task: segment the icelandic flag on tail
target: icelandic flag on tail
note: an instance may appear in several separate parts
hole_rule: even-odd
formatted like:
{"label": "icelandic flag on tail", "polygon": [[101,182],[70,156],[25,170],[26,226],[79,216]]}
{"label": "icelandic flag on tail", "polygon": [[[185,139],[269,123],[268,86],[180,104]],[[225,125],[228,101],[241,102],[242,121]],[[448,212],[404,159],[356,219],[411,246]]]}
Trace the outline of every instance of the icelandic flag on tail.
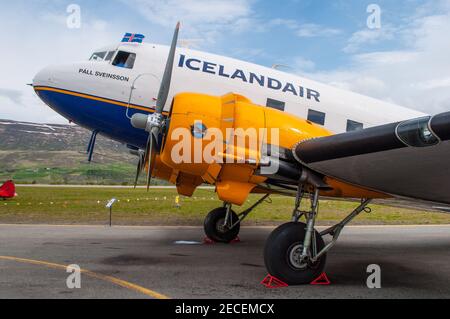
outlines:
{"label": "icelandic flag on tail", "polygon": [[145,38],[145,36],[141,34],[126,33],[123,38],[122,41],[122,42],[133,43],[142,43]]}

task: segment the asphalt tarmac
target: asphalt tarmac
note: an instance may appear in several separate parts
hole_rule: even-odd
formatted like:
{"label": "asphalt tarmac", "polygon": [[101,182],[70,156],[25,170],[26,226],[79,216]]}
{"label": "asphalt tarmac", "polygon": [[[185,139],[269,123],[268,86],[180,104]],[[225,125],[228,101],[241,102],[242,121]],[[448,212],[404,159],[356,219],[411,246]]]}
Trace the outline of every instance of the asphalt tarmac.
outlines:
{"label": "asphalt tarmac", "polygon": [[[241,233],[241,242],[229,245],[216,244],[210,245],[200,244],[204,237],[202,228],[176,227],[127,227],[0,225],[0,298],[169,298],[293,298],[297,299],[326,298],[450,298],[450,226],[347,227],[338,244],[328,255],[327,274],[331,282],[328,286],[303,286],[269,290],[260,284],[267,274],[263,260],[263,246],[272,228],[242,228]],[[381,267],[381,289],[368,289],[367,284],[367,267],[373,263]],[[80,280],[81,288],[70,289],[67,285],[68,273],[66,267],[73,264],[81,268]],[[76,277],[71,276],[68,283],[76,283]]]}

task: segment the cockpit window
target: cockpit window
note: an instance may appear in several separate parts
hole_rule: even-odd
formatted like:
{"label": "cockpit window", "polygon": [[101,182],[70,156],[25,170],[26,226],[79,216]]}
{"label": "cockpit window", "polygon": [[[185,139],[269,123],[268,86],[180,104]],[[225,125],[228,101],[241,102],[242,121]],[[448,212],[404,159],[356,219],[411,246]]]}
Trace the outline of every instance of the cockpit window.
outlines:
{"label": "cockpit window", "polygon": [[108,53],[105,58],[105,61],[111,61],[115,53],[115,51],[112,51],[108,52]]}
{"label": "cockpit window", "polygon": [[105,57],[107,53],[106,51],[102,52],[97,52],[95,53],[91,56],[90,61],[103,61],[103,60]]}
{"label": "cockpit window", "polygon": [[127,52],[123,51],[119,51],[114,60],[112,64],[113,65],[119,67],[131,69],[135,66],[134,65],[136,58],[136,54],[134,53]]}
{"label": "cockpit window", "polygon": [[409,146],[416,147],[424,147],[431,146],[439,144],[439,140],[430,129],[429,126],[430,117],[423,117],[425,118],[416,119],[404,122],[399,124],[396,130],[397,135],[402,142]]}

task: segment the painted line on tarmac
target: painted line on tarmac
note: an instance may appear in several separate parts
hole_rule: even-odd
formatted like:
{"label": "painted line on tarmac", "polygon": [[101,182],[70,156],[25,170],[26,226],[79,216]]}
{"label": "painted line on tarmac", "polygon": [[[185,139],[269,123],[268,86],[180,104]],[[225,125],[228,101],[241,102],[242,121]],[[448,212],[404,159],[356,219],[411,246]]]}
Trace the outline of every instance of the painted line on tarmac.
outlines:
{"label": "painted line on tarmac", "polygon": [[[93,272],[82,268],[80,272],[90,277],[114,284],[127,289],[136,291],[140,293],[155,299],[171,299],[164,295],[154,291],[121,279],[114,277]],[[0,256],[0,260],[3,260],[21,263],[47,267],[49,268],[67,271],[67,266],[59,264],[43,261],[28,259],[14,257],[8,256]]]}

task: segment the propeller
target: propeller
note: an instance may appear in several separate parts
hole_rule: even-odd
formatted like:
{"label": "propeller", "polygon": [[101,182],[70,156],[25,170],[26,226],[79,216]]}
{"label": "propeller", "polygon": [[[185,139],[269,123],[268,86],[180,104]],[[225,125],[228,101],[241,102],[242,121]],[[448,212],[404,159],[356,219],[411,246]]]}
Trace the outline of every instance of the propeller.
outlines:
{"label": "propeller", "polygon": [[144,152],[140,150],[136,152],[135,155],[137,155],[139,159],[138,160],[137,170],[136,175],[134,186],[135,190],[137,187],[138,181],[141,173],[143,170],[145,166],[145,152]]}
{"label": "propeller", "polygon": [[138,113],[133,115],[131,119],[131,123],[133,127],[144,130],[149,133],[144,156],[144,160],[143,164],[140,157],[138,166],[138,170],[136,178],[136,185],[141,171],[144,169],[146,164],[148,164],[147,183],[147,191],[149,190],[151,182],[151,174],[158,146],[165,122],[163,114],[162,114],[168,98],[169,94],[172,77],[179,32],[180,28],[180,22],[178,22],[176,26],[165,69],[164,74],[159,91],[154,114],[148,115]]}

